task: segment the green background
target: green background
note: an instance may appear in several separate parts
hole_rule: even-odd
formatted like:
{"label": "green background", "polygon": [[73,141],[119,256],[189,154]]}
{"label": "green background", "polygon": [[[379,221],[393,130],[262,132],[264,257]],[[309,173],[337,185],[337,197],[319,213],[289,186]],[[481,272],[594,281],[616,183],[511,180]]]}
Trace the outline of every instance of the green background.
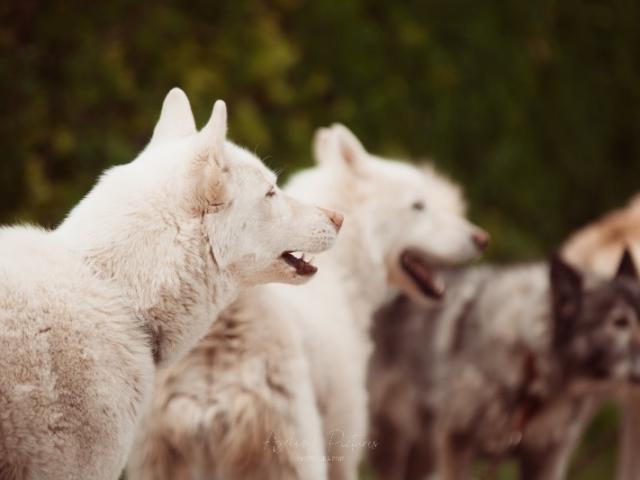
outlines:
{"label": "green background", "polygon": [[[1,0],[0,5],[0,222],[31,221],[53,227],[91,186],[99,172],[109,165],[130,161],[148,140],[164,94],[175,84],[187,90],[200,126],[206,119],[216,97],[228,101],[231,138],[252,149],[286,175],[310,163],[310,141],[314,128],[337,121],[348,124],[373,152],[416,159],[432,156],[438,166],[466,186],[473,219],[491,232],[494,239],[488,258],[501,261],[536,257],[549,252],[575,228],[626,200],[640,185],[640,3],[635,0],[581,1],[576,0],[484,1],[426,0],[389,1],[215,0],[183,2],[137,1],[81,2]],[[571,479],[610,478],[615,432],[613,411],[600,418],[577,463],[584,466]]]}

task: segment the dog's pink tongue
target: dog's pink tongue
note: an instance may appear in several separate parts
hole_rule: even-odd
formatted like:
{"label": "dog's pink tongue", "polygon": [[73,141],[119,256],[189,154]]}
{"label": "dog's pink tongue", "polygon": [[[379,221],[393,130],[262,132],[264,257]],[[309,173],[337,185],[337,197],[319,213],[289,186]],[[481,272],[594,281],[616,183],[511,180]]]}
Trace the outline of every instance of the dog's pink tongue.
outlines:
{"label": "dog's pink tongue", "polygon": [[435,278],[432,271],[428,266],[420,254],[411,250],[406,250],[401,257],[401,261],[404,268],[424,294],[435,299],[439,299],[443,298],[445,291],[445,287],[439,280]]}
{"label": "dog's pink tongue", "polygon": [[317,267],[309,263],[302,261],[301,260],[301,265],[297,266],[296,269],[298,274],[306,276],[314,274],[317,272]]}

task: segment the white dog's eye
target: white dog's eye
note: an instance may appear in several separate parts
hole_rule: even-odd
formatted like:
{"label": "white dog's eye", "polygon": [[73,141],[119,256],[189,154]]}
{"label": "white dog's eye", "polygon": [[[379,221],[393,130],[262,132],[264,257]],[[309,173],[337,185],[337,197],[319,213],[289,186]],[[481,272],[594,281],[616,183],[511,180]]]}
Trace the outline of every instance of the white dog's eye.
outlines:
{"label": "white dog's eye", "polygon": [[216,203],[214,204],[210,204],[207,208],[207,213],[211,214],[220,212],[224,207],[226,205],[223,203]]}
{"label": "white dog's eye", "polygon": [[631,323],[630,319],[626,316],[621,315],[621,316],[616,317],[613,322],[614,326],[619,329],[626,329],[630,327]]}
{"label": "white dog's eye", "polygon": [[264,195],[267,197],[274,197],[276,193],[275,187],[271,187],[269,191]]}
{"label": "white dog's eye", "polygon": [[417,210],[419,211],[424,210],[425,206],[423,202],[421,201],[416,201],[412,204],[412,208],[413,210]]}

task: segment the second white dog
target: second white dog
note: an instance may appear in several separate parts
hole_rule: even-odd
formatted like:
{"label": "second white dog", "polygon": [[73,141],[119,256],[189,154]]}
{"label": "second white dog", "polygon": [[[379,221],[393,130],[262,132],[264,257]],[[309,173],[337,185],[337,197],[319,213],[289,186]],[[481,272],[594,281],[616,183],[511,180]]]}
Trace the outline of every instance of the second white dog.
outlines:
{"label": "second white dog", "polygon": [[440,297],[444,289],[428,265],[464,262],[475,258],[486,245],[488,236],[457,213],[463,209],[457,190],[432,172],[426,173],[406,164],[384,160],[367,153],[355,136],[341,125],[318,133],[315,151],[319,166],[296,176],[286,191],[302,198],[323,203],[348,215],[342,232],[333,250],[317,258],[322,269],[312,281],[294,290],[284,286],[259,287],[247,292],[220,318],[203,341],[185,359],[163,373],[158,382],[158,392],[134,449],[128,472],[130,480],[193,479],[302,479],[356,479],[357,467],[367,440],[367,394],[365,379],[370,348],[369,329],[372,313],[386,298],[391,284],[420,297]]}

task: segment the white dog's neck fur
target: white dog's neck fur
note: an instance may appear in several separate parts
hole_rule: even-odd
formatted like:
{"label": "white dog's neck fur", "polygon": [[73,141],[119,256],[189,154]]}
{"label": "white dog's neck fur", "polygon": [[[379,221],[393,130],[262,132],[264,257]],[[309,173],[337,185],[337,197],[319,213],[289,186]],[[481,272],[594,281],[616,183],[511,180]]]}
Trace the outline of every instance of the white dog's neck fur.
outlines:
{"label": "white dog's neck fur", "polygon": [[[383,249],[375,235],[373,220],[375,213],[371,198],[367,193],[358,191],[358,187],[340,176],[330,166],[320,166],[297,174],[285,188],[288,193],[310,202],[321,204],[344,214],[345,220],[340,234],[333,248],[319,256],[316,262],[320,270],[312,282],[316,289],[331,298],[342,300],[340,308],[349,309],[349,315],[358,331],[367,336],[373,312],[383,304],[388,297],[390,289],[388,282]],[[296,295],[310,294],[315,295],[315,290],[303,288]]]}
{"label": "white dog's neck fur", "polygon": [[[234,146],[226,143],[226,107],[223,102],[216,102],[210,121],[201,132],[197,132],[189,103],[183,91],[175,89],[167,95],[150,143],[133,162],[113,168],[106,172],[91,191],[73,210],[53,234],[68,246],[71,252],[85,261],[99,278],[113,283],[127,300],[132,312],[148,335],[156,364],[171,361],[185,353],[204,333],[221,308],[233,300],[237,287],[231,276],[217,266],[204,220],[205,196],[210,202],[216,198],[223,199],[223,171],[228,170],[231,162],[225,158]],[[201,209],[203,215],[193,215]]]}
{"label": "white dog's neck fur", "polygon": [[[171,212],[154,211],[156,217],[141,215],[125,207],[110,209],[105,215],[96,218],[92,200],[87,198],[88,208],[75,212],[56,230],[56,235],[64,239],[73,253],[79,255],[101,279],[113,281],[128,299],[134,312],[150,335],[156,361],[160,362],[180,353],[204,333],[188,318],[194,314],[212,319],[219,313],[220,307],[229,304],[236,295],[237,283],[229,274],[219,269],[212,255],[203,219],[176,219]],[[131,216],[136,216],[136,222],[131,222]]]}
{"label": "white dog's neck fur", "polygon": [[364,204],[348,212],[349,218],[353,220],[345,227],[343,235],[337,243],[335,252],[330,257],[334,264],[334,270],[336,285],[343,279],[350,279],[344,283],[345,293],[353,301],[354,308],[358,309],[356,318],[362,318],[368,320],[363,326],[367,331],[373,312],[384,303],[389,290],[386,267],[384,260],[380,253],[371,247],[371,226],[366,217],[372,214]]}
{"label": "white dog's neck fur", "polygon": [[320,167],[301,177],[295,190],[306,191],[310,195],[316,194],[312,200],[321,202],[344,214],[346,219],[340,234],[333,248],[319,257],[317,262],[320,269],[317,281],[324,281],[327,286],[322,289],[332,288],[340,291],[342,296],[346,301],[345,305],[353,310],[353,316],[363,331],[367,331],[371,315],[384,301],[388,293],[387,273],[383,253],[374,236],[372,220],[374,214],[366,196],[354,191],[353,186],[336,179],[332,172]]}

